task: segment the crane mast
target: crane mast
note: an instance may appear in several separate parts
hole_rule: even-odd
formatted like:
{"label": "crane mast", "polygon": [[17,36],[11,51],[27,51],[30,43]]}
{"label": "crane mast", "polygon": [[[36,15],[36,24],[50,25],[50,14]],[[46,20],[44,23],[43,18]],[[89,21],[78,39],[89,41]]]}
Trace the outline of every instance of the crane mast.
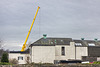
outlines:
{"label": "crane mast", "polygon": [[35,20],[40,7],[38,6],[37,10],[32,23],[28,33],[24,43],[22,47],[21,51],[25,51],[26,45],[26,43],[28,39],[32,28]]}

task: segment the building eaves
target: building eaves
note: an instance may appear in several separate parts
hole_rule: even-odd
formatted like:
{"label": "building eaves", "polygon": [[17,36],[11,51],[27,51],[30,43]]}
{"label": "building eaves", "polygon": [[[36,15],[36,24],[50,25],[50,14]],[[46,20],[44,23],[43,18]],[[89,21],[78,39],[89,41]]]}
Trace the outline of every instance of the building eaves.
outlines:
{"label": "building eaves", "polygon": [[25,54],[29,54],[29,49],[28,49],[24,51],[11,51],[8,53],[18,53]]}
{"label": "building eaves", "polygon": [[29,46],[54,46],[56,45],[52,45],[44,44],[32,44]]}

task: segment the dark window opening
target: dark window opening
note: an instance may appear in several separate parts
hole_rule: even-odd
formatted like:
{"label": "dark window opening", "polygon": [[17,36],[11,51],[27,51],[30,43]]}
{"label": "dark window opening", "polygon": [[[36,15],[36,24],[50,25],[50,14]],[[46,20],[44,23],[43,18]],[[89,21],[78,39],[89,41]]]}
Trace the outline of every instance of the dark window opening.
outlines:
{"label": "dark window opening", "polygon": [[29,60],[29,57],[27,57],[27,60]]}
{"label": "dark window opening", "polygon": [[60,54],[65,56],[65,47],[62,47],[61,50],[61,51],[62,54]]}

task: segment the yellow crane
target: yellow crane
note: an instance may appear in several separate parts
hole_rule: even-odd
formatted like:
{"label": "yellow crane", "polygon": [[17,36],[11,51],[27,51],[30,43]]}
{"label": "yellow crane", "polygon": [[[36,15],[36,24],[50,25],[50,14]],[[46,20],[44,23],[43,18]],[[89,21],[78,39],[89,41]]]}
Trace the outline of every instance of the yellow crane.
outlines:
{"label": "yellow crane", "polygon": [[26,45],[27,47],[26,43],[28,39],[32,28],[35,20],[40,7],[38,6],[37,10],[32,23],[28,33],[24,43],[22,47],[21,51],[25,51]]}

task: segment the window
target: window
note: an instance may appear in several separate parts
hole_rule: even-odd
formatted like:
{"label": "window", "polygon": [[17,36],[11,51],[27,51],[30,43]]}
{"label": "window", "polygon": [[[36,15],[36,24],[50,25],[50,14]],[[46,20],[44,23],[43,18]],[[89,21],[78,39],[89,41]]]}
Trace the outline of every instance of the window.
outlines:
{"label": "window", "polygon": [[76,46],[82,46],[82,44],[80,43],[75,43]]}
{"label": "window", "polygon": [[61,47],[61,55],[65,55],[65,47]]}
{"label": "window", "polygon": [[23,60],[23,58],[24,57],[20,56],[19,55],[18,60]]}
{"label": "window", "polygon": [[88,46],[95,46],[95,44],[93,43],[88,43]]}

